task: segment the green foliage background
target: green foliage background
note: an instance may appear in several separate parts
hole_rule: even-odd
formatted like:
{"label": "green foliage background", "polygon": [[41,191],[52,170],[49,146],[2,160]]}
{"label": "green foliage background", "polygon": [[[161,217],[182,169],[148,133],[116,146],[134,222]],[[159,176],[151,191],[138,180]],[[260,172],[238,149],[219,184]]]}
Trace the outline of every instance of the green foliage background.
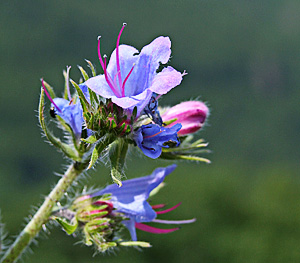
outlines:
{"label": "green foliage background", "polygon": [[[180,71],[187,70],[183,83],[162,99],[161,104],[172,105],[181,101],[200,97],[210,105],[211,113],[208,124],[200,135],[210,142],[212,165],[185,163],[179,163],[179,167],[167,180],[167,185],[153,201],[173,205],[182,200],[182,206],[164,217],[170,219],[184,219],[197,217],[197,222],[169,235],[155,235],[139,232],[139,239],[152,242],[153,248],[144,250],[124,249],[115,254],[92,257],[93,251],[89,248],[74,244],[77,240],[67,236],[58,228],[52,228],[50,238],[41,238],[38,247],[32,246],[34,254],[23,257],[25,262],[133,262],[300,262],[300,184],[299,180],[300,82],[300,2],[296,0],[256,0],[248,1],[228,0],[144,1],[140,0],[124,1],[76,0],[54,1],[13,0],[0,2],[0,121],[0,204],[3,219],[10,234],[16,235],[33,205],[39,204],[58,178],[53,172],[63,173],[66,162],[55,149],[44,143],[36,116],[40,87],[39,79],[43,77],[59,91],[63,89],[62,71],[67,64],[72,66],[71,77],[78,80],[79,75],[76,65],[85,65],[85,58],[93,61],[100,71],[96,48],[98,35],[102,34],[102,51],[109,55],[115,47],[116,38],[123,21],[128,23],[120,41],[140,49],[159,35],[169,35],[172,41],[172,58],[170,64]],[[127,164],[127,178],[149,174],[157,166],[167,166],[169,162],[153,161],[133,153]],[[110,182],[109,171],[100,166],[91,172],[87,183],[96,182],[100,185]]]}

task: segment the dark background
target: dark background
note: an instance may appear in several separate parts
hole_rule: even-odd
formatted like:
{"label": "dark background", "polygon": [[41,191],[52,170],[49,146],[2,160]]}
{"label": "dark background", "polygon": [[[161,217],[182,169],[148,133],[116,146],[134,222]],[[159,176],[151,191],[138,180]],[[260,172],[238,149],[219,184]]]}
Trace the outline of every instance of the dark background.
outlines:
{"label": "dark background", "polygon": [[[41,77],[54,86],[58,94],[63,90],[62,70],[68,65],[72,66],[71,77],[77,81],[79,75],[76,65],[86,66],[84,59],[92,60],[100,72],[97,56],[97,35],[102,35],[102,52],[109,55],[115,47],[116,37],[124,21],[128,23],[120,42],[132,45],[139,49],[161,35],[170,36],[172,43],[172,57],[170,65],[181,71],[186,70],[189,74],[185,76],[183,82],[160,101],[160,105],[172,105],[181,101],[199,97],[210,105],[211,113],[207,127],[198,135],[210,142],[212,165],[179,162],[175,172],[166,179],[167,185],[154,199],[172,206],[182,200],[181,207],[161,218],[170,219],[185,219],[197,217],[197,223],[183,226],[181,230],[167,235],[160,235],[138,232],[139,239],[151,242],[152,248],[141,251],[126,248],[114,254],[93,256],[93,250],[80,244],[74,245],[77,240],[67,236],[59,228],[52,228],[50,237],[39,239],[38,247],[32,246],[34,254],[25,256],[25,262],[161,262],[300,262],[300,183],[299,179],[300,83],[300,0],[198,1],[140,1],[81,1],[77,0],[53,1],[10,1],[0,2],[0,121],[0,205],[3,219],[11,236],[18,234],[25,222],[23,218],[29,215],[33,205],[39,204],[58,178],[53,172],[63,173],[66,162],[61,154],[44,142],[38,125],[37,112]],[[132,154],[127,163],[127,178],[150,174],[155,167],[167,165],[171,162],[155,161]],[[99,165],[86,182],[104,185],[110,180],[108,170]]]}

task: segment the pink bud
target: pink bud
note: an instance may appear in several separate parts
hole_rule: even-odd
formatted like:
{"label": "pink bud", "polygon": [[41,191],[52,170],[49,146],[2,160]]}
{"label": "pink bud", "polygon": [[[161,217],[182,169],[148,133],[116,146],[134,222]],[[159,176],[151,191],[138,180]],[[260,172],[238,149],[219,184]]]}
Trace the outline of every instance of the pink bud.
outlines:
{"label": "pink bud", "polygon": [[195,132],[199,130],[203,126],[206,119],[209,113],[209,109],[203,102],[197,101],[186,101],[169,108],[166,112],[161,115],[163,122],[169,121],[173,119],[177,120],[168,125],[169,128],[177,123],[182,123],[182,128],[178,131],[178,135],[181,136],[187,135]]}

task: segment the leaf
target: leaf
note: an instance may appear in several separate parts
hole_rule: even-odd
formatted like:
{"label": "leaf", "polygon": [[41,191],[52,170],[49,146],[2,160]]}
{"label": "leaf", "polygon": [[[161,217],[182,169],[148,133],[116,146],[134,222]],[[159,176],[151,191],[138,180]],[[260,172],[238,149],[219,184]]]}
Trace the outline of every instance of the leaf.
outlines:
{"label": "leaf", "polygon": [[78,65],[79,70],[80,70],[83,77],[86,82],[89,78],[89,77],[87,73],[82,67]]}
{"label": "leaf", "polygon": [[43,81],[44,85],[52,99],[57,97],[56,96],[56,95],[53,88],[44,80]]}
{"label": "leaf", "polygon": [[73,220],[75,222],[70,223],[68,222],[64,219],[57,217],[53,216],[55,217],[51,217],[55,220],[61,225],[68,235],[69,235],[73,234],[76,230],[78,226],[78,222],[75,217]]}
{"label": "leaf", "polygon": [[94,135],[92,135],[87,138],[86,139],[82,138],[81,137],[81,141],[85,142],[86,143],[92,144],[96,142],[97,140],[96,136]]}
{"label": "leaf", "polygon": [[87,111],[92,109],[91,108],[91,107],[89,103],[85,97],[81,89],[76,82],[75,83],[72,79],[70,80],[72,84],[75,88],[77,92],[80,99],[81,104],[83,109],[83,113],[89,112]]}
{"label": "leaf", "polygon": [[102,153],[109,144],[113,141],[113,137],[111,136],[107,136],[106,138],[102,139],[99,140],[101,141],[97,144],[96,145],[92,153],[90,160],[89,165],[87,169],[89,169],[96,163],[98,159],[101,155]]}
{"label": "leaf", "polygon": [[112,143],[109,148],[109,156],[111,164],[111,175],[114,182],[121,188],[122,184],[121,179],[125,162],[126,156],[128,149],[128,143],[124,140],[120,138],[119,138]]}
{"label": "leaf", "polygon": [[87,59],[85,60],[88,64],[88,67],[91,69],[93,77],[97,76],[96,75],[96,72],[94,67],[92,63],[88,60]]}
{"label": "leaf", "polygon": [[150,248],[151,246],[151,244],[147,242],[139,241],[127,241],[125,242],[126,241],[118,243],[119,245],[124,246],[137,246],[145,248]]}

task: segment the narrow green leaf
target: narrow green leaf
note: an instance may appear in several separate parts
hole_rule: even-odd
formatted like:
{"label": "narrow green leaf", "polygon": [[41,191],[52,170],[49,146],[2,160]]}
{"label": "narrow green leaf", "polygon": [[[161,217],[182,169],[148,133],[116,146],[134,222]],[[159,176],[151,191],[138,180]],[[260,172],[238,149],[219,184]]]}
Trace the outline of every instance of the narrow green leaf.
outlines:
{"label": "narrow green leaf", "polygon": [[151,246],[151,244],[147,242],[139,241],[125,241],[127,242],[122,242],[118,243],[119,245],[124,246],[137,246],[145,248],[150,248]]}
{"label": "narrow green leaf", "polygon": [[68,235],[69,235],[73,234],[76,230],[78,226],[78,222],[75,217],[74,220],[74,222],[70,223],[63,219],[58,217],[53,217],[54,221],[55,220],[61,225]]}
{"label": "narrow green leaf", "polygon": [[92,153],[90,160],[89,165],[87,169],[90,169],[96,162],[101,155],[102,153],[105,149],[113,140],[114,139],[110,136],[105,137],[107,138],[101,139],[101,140],[95,147]]}
{"label": "narrow green leaf", "polygon": [[92,135],[87,138],[86,139],[82,138],[81,139],[83,142],[91,144],[95,143],[97,140],[96,136],[94,135]]}
{"label": "narrow green leaf", "polygon": [[65,129],[66,130],[71,134],[73,143],[75,148],[78,150],[79,150],[78,147],[76,138],[74,133],[71,127],[58,115],[56,115],[56,117],[60,123]]}
{"label": "narrow green leaf", "polygon": [[88,67],[91,69],[93,77],[97,76],[96,75],[96,72],[94,67],[92,63],[88,60],[87,59],[85,60],[88,64]]}
{"label": "narrow green leaf", "polygon": [[119,186],[123,186],[122,185],[121,179],[123,171],[127,153],[128,149],[128,143],[124,140],[120,138],[111,143],[109,149],[109,156],[111,164],[111,174],[113,181],[119,185]]}
{"label": "narrow green leaf", "polygon": [[176,155],[176,159],[181,159],[195,161],[204,162],[210,164],[211,162],[210,160],[202,157],[194,156],[180,155]]}
{"label": "narrow green leaf", "polygon": [[77,92],[80,99],[80,100],[83,110],[84,113],[91,109],[91,107],[89,103],[85,97],[81,89],[76,82],[75,83],[72,79],[70,80],[72,84],[75,88]]}
{"label": "narrow green leaf", "polygon": [[57,97],[55,93],[53,88],[44,80],[43,81],[44,85],[52,99],[56,98]]}
{"label": "narrow green leaf", "polygon": [[78,67],[81,72],[83,78],[86,82],[89,78],[89,77],[87,73],[82,67],[78,65],[77,67]]}
{"label": "narrow green leaf", "polygon": [[92,105],[96,107],[99,103],[99,101],[96,93],[90,89],[88,88],[89,93],[90,97],[90,101]]}

